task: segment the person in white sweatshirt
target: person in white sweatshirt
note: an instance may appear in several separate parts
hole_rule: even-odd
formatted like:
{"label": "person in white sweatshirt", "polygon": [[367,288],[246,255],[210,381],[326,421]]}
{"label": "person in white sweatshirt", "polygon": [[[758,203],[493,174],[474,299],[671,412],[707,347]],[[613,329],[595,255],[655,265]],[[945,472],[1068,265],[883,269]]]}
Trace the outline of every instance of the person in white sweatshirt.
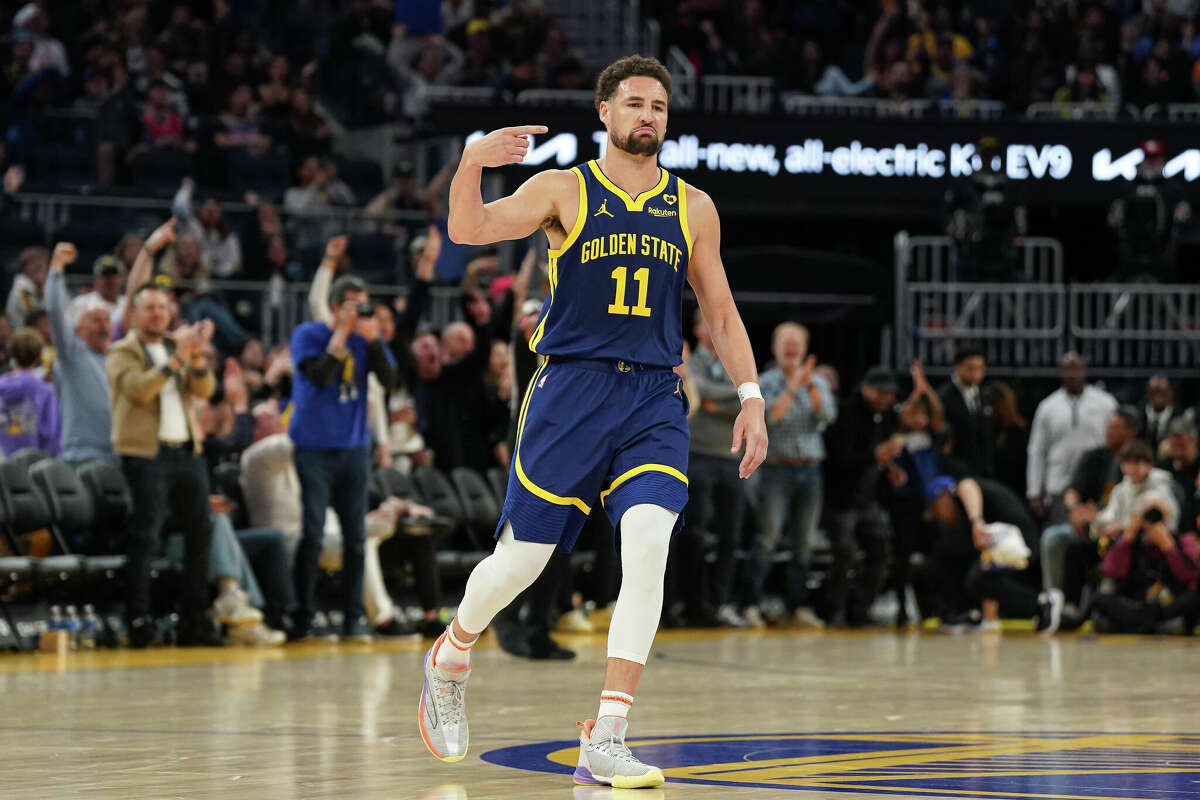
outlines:
{"label": "person in white sweatshirt", "polygon": [[1104,445],[1107,421],[1119,405],[1114,397],[1102,389],[1087,384],[1086,364],[1077,353],[1069,352],[1060,361],[1060,387],[1040,403],[1034,415],[1028,446],[1026,495],[1032,511],[1049,525],[1065,521],[1066,513],[1061,499],[1076,464],[1084,451]]}

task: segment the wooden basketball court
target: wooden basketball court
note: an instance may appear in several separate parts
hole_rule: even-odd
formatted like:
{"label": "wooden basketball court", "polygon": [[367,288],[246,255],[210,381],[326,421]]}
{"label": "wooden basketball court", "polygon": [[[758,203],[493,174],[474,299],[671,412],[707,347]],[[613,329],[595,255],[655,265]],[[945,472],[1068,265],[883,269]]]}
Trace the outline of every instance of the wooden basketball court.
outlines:
{"label": "wooden basketball court", "polygon": [[630,745],[643,759],[662,766],[669,782],[662,789],[625,791],[573,786],[575,720],[595,714],[604,656],[603,635],[560,636],[580,654],[575,662],[528,662],[509,657],[485,640],[476,654],[467,701],[472,728],[469,756],[458,764],[441,764],[424,751],[415,723],[423,645],[414,641],[371,645],[293,645],[281,649],[161,650],[0,656],[0,798],[362,798],[472,800],[503,798],[908,798],[1194,798],[1200,795],[1200,650],[1191,639],[1074,636],[1046,640],[1023,632],[953,637],[935,634],[672,631],[660,634],[632,715]]}

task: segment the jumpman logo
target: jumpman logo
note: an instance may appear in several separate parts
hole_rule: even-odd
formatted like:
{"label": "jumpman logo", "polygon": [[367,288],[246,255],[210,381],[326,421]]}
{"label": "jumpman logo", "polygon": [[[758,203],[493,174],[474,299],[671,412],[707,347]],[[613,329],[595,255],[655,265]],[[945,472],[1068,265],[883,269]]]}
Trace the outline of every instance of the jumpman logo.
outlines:
{"label": "jumpman logo", "polygon": [[607,202],[607,198],[605,198],[601,206],[597,212],[593,216],[607,215],[611,218],[615,218],[613,214],[607,210],[606,206]]}

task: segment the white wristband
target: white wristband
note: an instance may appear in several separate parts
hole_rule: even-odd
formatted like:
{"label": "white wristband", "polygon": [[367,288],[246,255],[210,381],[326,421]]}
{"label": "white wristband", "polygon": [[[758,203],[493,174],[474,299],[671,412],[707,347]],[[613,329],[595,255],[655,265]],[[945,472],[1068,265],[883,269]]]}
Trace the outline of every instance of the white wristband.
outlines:
{"label": "white wristband", "polygon": [[745,400],[751,398],[755,398],[762,399],[759,383],[753,382],[746,382],[737,387],[739,402],[744,404]]}

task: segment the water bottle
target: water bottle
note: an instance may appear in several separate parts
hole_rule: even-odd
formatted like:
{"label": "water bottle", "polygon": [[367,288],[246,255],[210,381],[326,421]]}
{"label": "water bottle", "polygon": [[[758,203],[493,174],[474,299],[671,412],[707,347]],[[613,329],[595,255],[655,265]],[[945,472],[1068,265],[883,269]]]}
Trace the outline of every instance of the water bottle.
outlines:
{"label": "water bottle", "polygon": [[50,618],[47,627],[48,631],[66,630],[66,623],[63,616],[62,609],[57,605],[50,606]]}
{"label": "water bottle", "polygon": [[85,604],[79,636],[79,649],[91,650],[95,649],[101,634],[102,624],[92,604]]}
{"label": "water bottle", "polygon": [[71,649],[78,649],[79,637],[82,626],[81,620],[74,605],[68,605],[66,609],[65,629],[67,630],[70,638]]}

